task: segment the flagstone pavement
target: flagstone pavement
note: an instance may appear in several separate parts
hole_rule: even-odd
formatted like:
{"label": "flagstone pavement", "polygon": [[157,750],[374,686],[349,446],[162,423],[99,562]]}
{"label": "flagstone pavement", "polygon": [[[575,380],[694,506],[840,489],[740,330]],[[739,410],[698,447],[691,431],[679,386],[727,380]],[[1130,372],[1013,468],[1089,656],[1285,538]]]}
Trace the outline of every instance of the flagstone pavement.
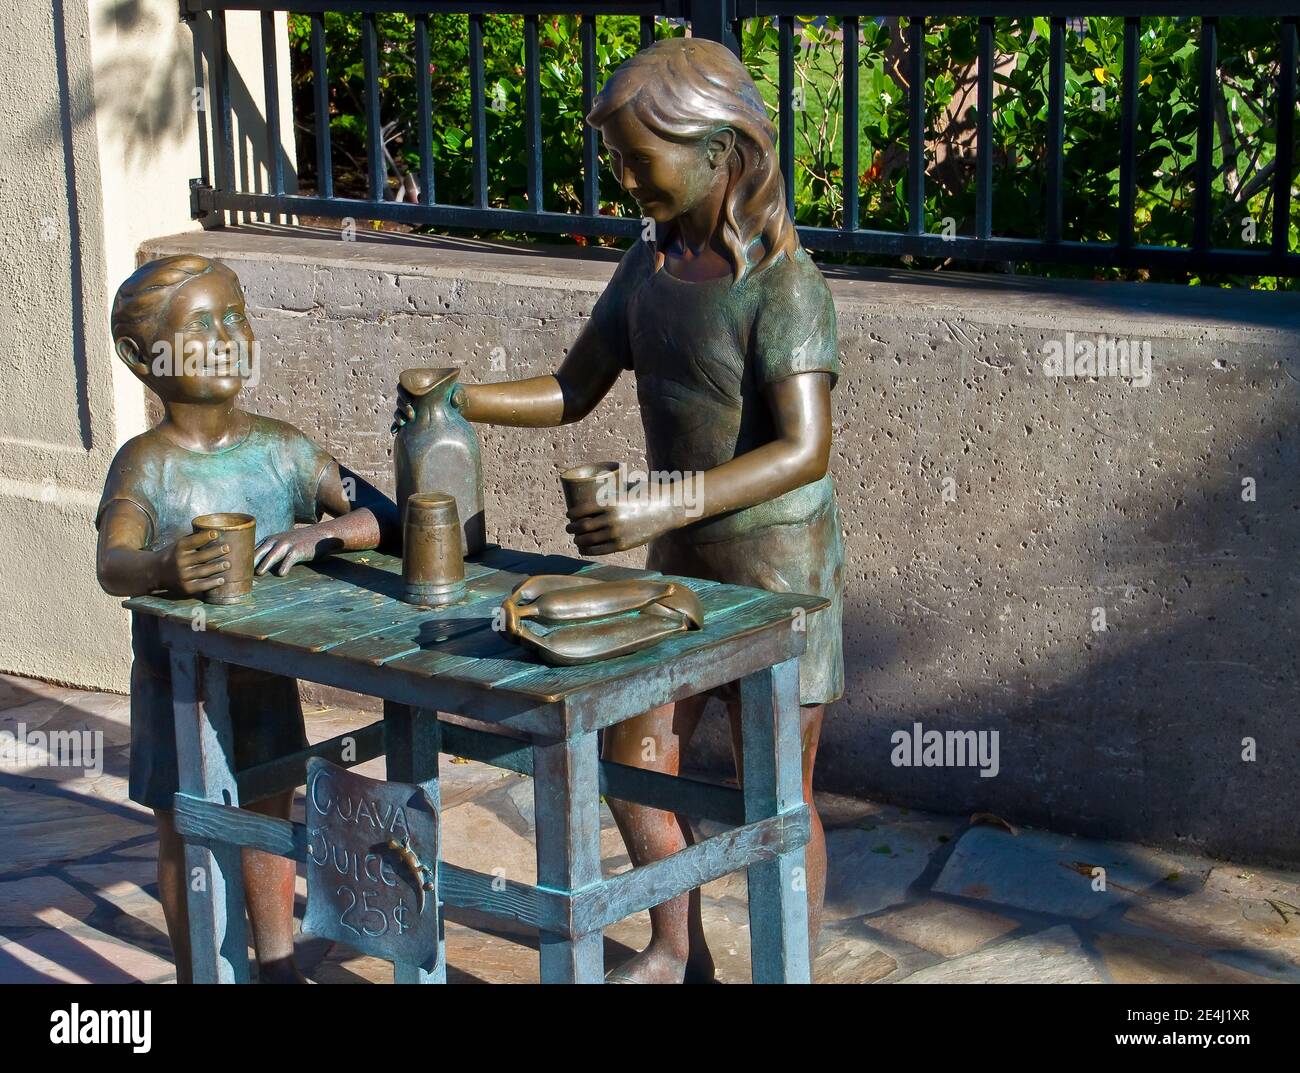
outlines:
{"label": "flagstone pavement", "polygon": [[[830,850],[826,921],[813,970],[817,982],[954,983],[1033,982],[1300,982],[1300,874],[1240,865],[1124,843],[1089,841],[1037,830],[1018,830],[832,795],[818,795]],[[0,760],[0,982],[170,982],[175,980],[155,878],[156,842],[151,814],[127,799],[128,699],[0,675],[0,731],[88,730],[103,733],[102,769],[47,766],[34,752]],[[443,757],[444,857],[453,863],[525,882],[534,882],[532,786],[527,778],[482,765]],[[449,979],[454,982],[536,982],[536,936],[471,928],[465,918],[451,917],[446,927]],[[722,983],[748,981],[749,965],[745,879],[738,874],[709,884],[703,890],[704,920]],[[304,935],[296,951],[301,968],[316,982],[384,982],[392,976],[388,964]],[[645,943],[649,918],[642,912],[605,931],[606,964],[611,968]],[[308,737],[317,742],[374,720],[370,713],[325,708],[308,712]],[[604,866],[608,875],[630,866],[609,812],[602,806]],[[357,769],[382,778],[382,760]],[[302,913],[306,886],[300,875],[297,912]],[[1097,890],[1097,868],[1105,868],[1105,890]]]}

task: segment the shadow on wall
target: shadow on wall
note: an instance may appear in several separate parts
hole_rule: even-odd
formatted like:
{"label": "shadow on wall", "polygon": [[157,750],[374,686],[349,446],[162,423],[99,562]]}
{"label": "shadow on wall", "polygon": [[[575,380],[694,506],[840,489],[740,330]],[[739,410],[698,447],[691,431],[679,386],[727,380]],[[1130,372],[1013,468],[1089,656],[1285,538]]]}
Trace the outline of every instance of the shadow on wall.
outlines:
{"label": "shadow on wall", "polygon": [[140,0],[118,0],[100,12],[92,31],[122,42],[130,37],[148,46],[119,51],[97,69],[94,76],[94,120],[121,138],[126,165],[133,167],[146,166],[161,143],[177,144],[194,140],[195,78],[190,37],[175,11],[165,22],[157,4],[147,4]]}
{"label": "shadow on wall", "polygon": [[70,322],[70,338],[77,397],[78,423],[82,447],[86,452],[93,448],[93,432],[88,393],[89,374],[86,335],[83,313],[88,304],[83,269],[83,240],[73,133],[79,119],[74,113],[74,101],[88,97],[84,92],[74,97],[68,62],[66,12],[63,0],[53,0],[52,14],[59,103],[58,114],[46,118],[38,130],[28,133],[46,141],[56,129],[62,148],[68,219],[70,288],[73,301]]}
{"label": "shadow on wall", "polygon": [[[281,143],[273,149],[268,142],[268,125],[263,108],[254,97],[235,63],[227,63],[232,126],[234,181],[226,180],[223,186],[251,193],[269,193],[272,152],[279,154],[287,194],[297,192],[296,165],[282,143],[285,137],[292,139],[294,116],[281,110]],[[192,78],[195,85],[207,85],[203,70],[213,70],[215,46],[211,16],[203,12],[190,23],[197,46],[192,53]],[[221,169],[219,148],[215,143],[215,96],[209,95],[207,111],[201,114],[200,144],[203,169],[214,186]],[[243,37],[237,32],[242,23],[227,22],[227,50],[245,58],[249,70],[261,70],[261,48],[260,31]],[[287,217],[279,214],[251,213],[231,213],[229,223],[288,223]],[[281,55],[278,66],[280,79],[288,79],[288,59]],[[219,213],[217,219],[204,221],[204,226],[220,226]]]}
{"label": "shadow on wall", "polygon": [[[154,6],[138,0],[119,0],[88,20],[92,35],[103,35],[104,40],[121,41],[125,35],[137,35],[150,46],[115,51],[94,71],[85,66],[60,87],[60,106],[73,127],[91,124],[120,139],[128,168],[148,165],[161,143],[177,144],[194,138],[194,60],[190,36],[178,19],[165,24]],[[67,6],[64,0],[54,0],[54,24],[61,62],[66,62]],[[46,139],[60,124],[60,116],[42,116],[30,135]],[[86,0],[81,0],[80,11],[88,11]],[[101,47],[111,51],[114,47],[106,43]]]}
{"label": "shadow on wall", "polygon": [[[127,169],[148,167],[162,146],[194,145],[194,176],[205,170],[210,176],[213,159],[210,147],[214,103],[201,92],[213,60],[212,18],[204,12],[187,25],[174,15],[173,4],[150,4],[140,0],[119,0],[97,14],[90,31],[120,42],[135,38],[139,47],[120,47],[95,69],[78,71],[61,85],[61,115],[42,117],[30,135],[47,140],[52,130],[62,128],[65,143],[70,141],[71,129],[90,122],[120,139]],[[237,66],[228,64],[237,187],[251,192],[268,192],[268,126],[262,109]],[[255,29],[251,40],[231,32],[228,47],[260,73],[261,41]],[[54,0],[54,13],[61,63],[65,63],[64,39],[66,18],[64,0]],[[282,143],[278,148],[289,192],[296,190],[296,170]],[[283,220],[277,217],[238,213],[231,222]],[[291,131],[292,116],[282,116],[282,130]],[[127,211],[130,206],[105,206],[106,210]],[[281,78],[287,65],[281,62]]]}
{"label": "shadow on wall", "polygon": [[[1171,502],[1160,515],[1131,487],[1105,519],[1057,514],[1046,519],[1024,518],[1022,532],[1037,545],[1058,548],[1067,564],[1083,550],[1083,569],[1062,569],[1057,585],[1023,588],[1044,570],[970,568],[959,551],[938,557],[959,598],[906,616],[907,629],[872,610],[902,601],[874,599],[868,584],[847,600],[846,639],[867,661],[849,662],[846,698],[829,715],[819,762],[819,786],[946,812],[995,811],[1013,822],[1095,837],[1122,835],[1239,860],[1293,865],[1300,860],[1300,833],[1295,822],[1295,781],[1300,752],[1300,670],[1295,649],[1300,638],[1300,567],[1295,536],[1300,508],[1300,410],[1293,391],[1284,411],[1258,432],[1250,449],[1225,463],[1202,458],[1177,460],[1170,468]],[[998,732],[1000,777],[982,777],[976,767],[894,766],[895,733],[923,729]],[[933,576],[903,587],[935,594]],[[1138,454],[1144,431],[1132,429],[1129,443]],[[1242,499],[1248,477],[1258,498]],[[1010,545],[1007,557],[1035,556]],[[1093,461],[1080,443],[1080,462]]]}
{"label": "shadow on wall", "polygon": [[[88,308],[82,214],[91,203],[102,213],[130,213],[132,205],[104,204],[102,189],[92,189],[86,184],[102,171],[77,160],[76,138],[89,145],[85,133],[119,142],[126,172],[145,169],[155,162],[161,149],[190,143],[196,146],[193,174],[209,172],[210,153],[206,141],[207,114],[197,112],[205,65],[212,56],[211,20],[206,14],[192,23],[193,33],[176,17],[176,5],[120,0],[92,14],[86,0],[74,0],[70,20],[68,0],[52,0],[53,43],[58,83],[58,103],[54,110],[38,117],[25,136],[35,144],[57,141],[62,147],[67,200],[70,280],[74,312],[70,326],[70,347],[77,393],[79,434],[84,450],[93,448],[93,432],[88,393],[89,373],[84,310]],[[234,158],[241,188],[265,192],[268,156],[266,119],[238,71],[230,67],[231,106],[238,134]],[[104,58],[94,70],[82,51],[77,64],[70,63],[69,41],[80,38],[87,27],[105,43],[97,50]],[[292,159],[280,148],[288,189],[296,189]],[[260,40],[255,49],[243,51],[260,57]]]}
{"label": "shadow on wall", "polygon": [[[846,511],[845,698],[828,711],[817,767],[817,787],[955,815],[990,810],[1015,823],[1097,838],[1122,837],[1241,861],[1294,866],[1300,859],[1295,772],[1300,761],[1300,390],[1295,352],[1276,343],[1211,372],[1208,348],[1166,368],[1149,389],[1076,380],[1044,390],[1030,368],[983,369],[911,390],[924,404],[906,418],[952,425],[927,441],[920,427],[888,440],[888,455],[846,440],[834,467],[842,501],[869,488],[881,509]],[[924,731],[997,733],[998,774],[983,778],[977,765],[895,765],[899,732],[915,737],[918,722]],[[877,396],[901,393],[900,378],[837,401],[838,417],[879,434],[899,425],[897,405]],[[726,729],[712,704],[697,759],[713,771],[731,767]],[[945,470],[957,474],[955,500],[942,504],[935,490]]]}

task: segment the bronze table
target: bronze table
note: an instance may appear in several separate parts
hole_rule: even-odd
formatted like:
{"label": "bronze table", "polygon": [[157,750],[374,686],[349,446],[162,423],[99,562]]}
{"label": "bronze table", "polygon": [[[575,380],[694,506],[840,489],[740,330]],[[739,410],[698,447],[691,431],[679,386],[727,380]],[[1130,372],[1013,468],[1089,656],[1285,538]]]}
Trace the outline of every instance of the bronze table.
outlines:
{"label": "bronze table", "polygon": [[[125,602],[133,612],[157,616],[171,653],[181,788],[175,799],[176,824],[186,841],[187,867],[208,874],[206,889],[188,893],[195,982],[244,982],[249,976],[240,858],[244,845],[304,861],[305,825],[259,815],[238,805],[299,785],[307,756],[325,757],[351,766],[384,754],[389,778],[419,784],[438,803],[438,754],[448,752],[533,776],[538,883],[534,887],[438,862],[441,903],[512,920],[538,929],[542,982],[600,982],[603,977],[602,928],[742,867],[748,872],[753,974],[755,982],[806,982],[809,978],[807,901],[802,880],[810,817],[802,799],[797,660],[804,649],[806,618],[827,605],[822,599],[677,577],[700,596],[706,616],[704,629],[670,638],[650,650],[586,666],[547,667],[500,632],[496,607],[529,574],[579,574],[607,580],[661,577],[654,572],[494,548],[466,563],[467,594],[459,603],[433,611],[401,602],[401,561],[373,552],[343,554],[258,580],[249,602],[223,607],[148,595]],[[225,682],[232,663],[383,698],[383,720],[269,764],[235,772]],[[740,680],[743,712],[743,789],[600,761],[596,733],[602,728],[733,680]],[[600,795],[727,823],[730,829],[662,860],[607,879],[600,874]],[[445,958],[433,972],[395,963],[397,982],[438,982],[445,979]],[[470,717],[482,730],[439,719],[439,711]]]}

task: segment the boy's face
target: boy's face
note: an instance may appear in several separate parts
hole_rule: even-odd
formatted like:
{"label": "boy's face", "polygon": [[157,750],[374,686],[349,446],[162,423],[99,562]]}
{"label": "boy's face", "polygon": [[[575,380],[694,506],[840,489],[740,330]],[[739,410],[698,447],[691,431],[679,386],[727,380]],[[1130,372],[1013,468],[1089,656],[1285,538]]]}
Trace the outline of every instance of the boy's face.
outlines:
{"label": "boy's face", "polygon": [[602,139],[609,154],[614,174],[646,216],[661,224],[669,222],[696,206],[720,177],[718,169],[719,153],[724,158],[730,143],[728,136],[719,140],[716,136],[694,144],[677,143],[657,136],[640,121],[631,107],[623,107],[614,113],[601,128]]}
{"label": "boy's face", "polygon": [[233,400],[254,370],[254,337],[246,317],[243,294],[237,282],[228,273],[211,271],[179,285],[159,323],[149,352],[139,356],[149,366],[142,379],[165,401],[203,404]]}

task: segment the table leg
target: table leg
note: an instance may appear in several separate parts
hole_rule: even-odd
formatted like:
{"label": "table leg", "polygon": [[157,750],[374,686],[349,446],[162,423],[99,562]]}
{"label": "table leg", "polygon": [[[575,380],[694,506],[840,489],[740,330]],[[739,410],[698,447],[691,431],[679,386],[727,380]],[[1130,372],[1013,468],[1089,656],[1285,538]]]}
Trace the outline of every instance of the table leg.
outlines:
{"label": "table leg", "polygon": [[[384,722],[386,775],[389,780],[419,784],[439,811],[439,821],[441,825],[441,808],[439,778],[439,754],[441,750],[441,727],[435,710],[415,708],[389,701],[384,701]],[[415,965],[394,963],[394,982],[400,984],[446,983],[444,918],[440,904],[438,910],[439,949],[437,966],[431,973]],[[441,833],[438,847],[441,854]]]}
{"label": "table leg", "polygon": [[[791,660],[741,679],[743,782],[746,822],[755,822],[795,808],[803,804],[802,785],[798,660]],[[808,910],[804,851],[801,847],[747,868],[751,941],[752,975],[753,983],[810,982]]]}
{"label": "table leg", "polygon": [[[227,666],[193,652],[172,650],[170,654],[180,792],[219,804],[239,805],[234,765],[233,729],[228,705]],[[194,983],[246,983],[249,979],[248,950],[241,848],[216,841],[205,846],[186,841],[187,899]]]}
{"label": "table leg", "polygon": [[[534,787],[538,886],[571,893],[601,881],[599,791],[597,735],[590,733],[565,741],[533,747]],[[546,931],[540,933],[540,977],[542,983],[599,983],[603,981],[603,933],[597,931],[573,938]]]}

